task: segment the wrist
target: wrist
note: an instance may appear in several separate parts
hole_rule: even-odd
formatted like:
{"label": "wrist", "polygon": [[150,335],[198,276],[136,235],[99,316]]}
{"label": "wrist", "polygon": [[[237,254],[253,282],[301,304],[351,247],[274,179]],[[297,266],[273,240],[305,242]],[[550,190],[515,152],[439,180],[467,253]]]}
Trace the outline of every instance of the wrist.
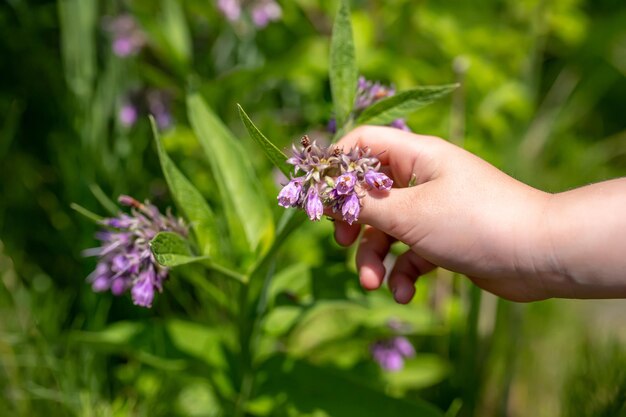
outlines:
{"label": "wrist", "polygon": [[563,268],[555,246],[554,235],[556,215],[558,217],[558,195],[539,191],[537,195],[532,199],[532,209],[529,210],[527,222],[521,225],[520,235],[527,238],[519,239],[520,245],[518,260],[520,278],[526,281],[531,292],[531,298],[539,300],[562,296],[562,289],[568,286],[564,284],[569,280]]}

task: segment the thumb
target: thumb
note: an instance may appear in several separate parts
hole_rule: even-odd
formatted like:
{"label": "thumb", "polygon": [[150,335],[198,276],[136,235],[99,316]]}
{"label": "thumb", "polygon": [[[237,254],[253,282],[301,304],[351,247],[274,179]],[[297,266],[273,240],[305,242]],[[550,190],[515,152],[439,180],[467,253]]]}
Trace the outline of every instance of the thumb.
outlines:
{"label": "thumb", "polygon": [[406,235],[415,227],[414,222],[421,217],[419,213],[421,209],[421,186],[417,186],[406,188],[393,188],[388,191],[369,190],[361,200],[361,209],[359,218],[359,222],[370,225],[399,240],[405,240]]}

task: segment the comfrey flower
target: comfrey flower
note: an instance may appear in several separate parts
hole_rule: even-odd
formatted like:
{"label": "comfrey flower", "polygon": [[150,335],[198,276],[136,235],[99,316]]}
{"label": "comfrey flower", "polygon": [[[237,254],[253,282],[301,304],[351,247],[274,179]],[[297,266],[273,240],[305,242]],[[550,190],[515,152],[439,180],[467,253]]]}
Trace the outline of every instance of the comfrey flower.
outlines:
{"label": "comfrey flower", "polygon": [[411,358],[415,356],[415,349],[408,339],[402,336],[397,336],[390,339],[379,341],[371,345],[370,350],[373,359],[379,364],[382,369],[389,371],[397,371],[403,369],[405,359]]}
{"label": "comfrey flower", "polygon": [[146,100],[149,113],[153,115],[158,126],[162,129],[166,129],[172,126],[174,122],[171,112],[171,96],[166,90],[149,90],[146,94]]}
{"label": "comfrey flower", "polygon": [[110,290],[113,294],[119,296],[130,289],[131,294],[134,304],[144,307],[151,307],[156,291],[161,292],[163,283],[168,275],[168,269],[159,265],[156,261],[149,247],[149,243],[160,231],[168,231],[177,233],[183,236],[187,236],[187,229],[180,219],[175,219],[169,211],[163,216],[156,207],[148,202],[141,203],[131,197],[122,195],[119,199],[120,204],[131,207],[131,215],[122,212],[116,217],[103,219],[101,222],[104,229],[95,236],[103,243],[100,247],[86,250],[84,255],[100,257],[95,270],[87,279],[95,292],[102,292]]}
{"label": "comfrey flower", "polygon": [[149,114],[153,115],[158,127],[164,130],[170,128],[174,123],[174,119],[171,112],[171,106],[172,96],[168,91],[156,89],[139,89],[141,90],[129,91],[121,101],[122,103],[118,111],[118,119],[121,125],[127,128],[132,128],[140,117]]}
{"label": "comfrey flower", "polygon": [[121,106],[118,113],[118,118],[120,122],[124,127],[129,128],[133,126],[136,122],[138,118],[138,114],[139,110],[133,103],[129,101],[125,101]]}
{"label": "comfrey flower", "polygon": [[280,20],[282,16],[282,10],[278,3],[274,0],[217,0],[217,7],[228,20],[232,22],[240,21],[242,14],[242,10],[249,10],[250,18],[255,27],[260,29],[265,28],[271,22]]}
{"label": "comfrey flower", "polygon": [[[357,88],[353,110],[353,118],[357,118],[363,111],[377,102],[385,98],[393,96],[396,92],[393,86],[388,87],[378,82],[371,82],[361,75],[358,80]],[[389,126],[410,132],[410,129],[403,118],[399,118],[390,123]],[[330,133],[335,133],[337,128],[337,124],[335,119],[332,117],[328,124],[327,128]]]}
{"label": "comfrey flower", "polygon": [[350,224],[358,220],[361,209],[361,203],[360,199],[366,189],[373,188],[380,190],[389,190],[393,184],[392,180],[383,173],[378,171],[381,165],[378,159],[370,154],[370,150],[359,148],[353,148],[347,153],[343,153],[341,149],[334,145],[323,147],[311,142],[307,135],[301,139],[301,147],[293,146],[293,156],[286,161],[295,166],[294,174],[303,174],[294,178],[282,188],[277,197],[279,205],[286,208],[293,207],[304,209],[311,220],[315,221],[322,218],[324,207],[330,208],[335,212],[340,212],[344,220]]}
{"label": "comfrey flower", "polygon": [[112,35],[112,42],[111,47],[115,55],[124,58],[135,55],[144,47],[147,42],[146,36],[139,26],[137,22],[133,16],[129,14],[123,14],[113,18],[107,18],[104,22],[104,28]]}

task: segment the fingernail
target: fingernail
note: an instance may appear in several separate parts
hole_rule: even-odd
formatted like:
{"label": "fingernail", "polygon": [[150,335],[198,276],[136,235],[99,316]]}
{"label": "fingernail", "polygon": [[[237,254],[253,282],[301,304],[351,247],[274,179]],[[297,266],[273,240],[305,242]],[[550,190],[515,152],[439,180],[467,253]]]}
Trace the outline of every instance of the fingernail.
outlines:
{"label": "fingernail", "polygon": [[397,295],[394,291],[395,298],[397,302],[403,304],[407,304],[412,299],[414,291],[414,287],[406,285],[408,286],[400,286],[400,288],[397,292]]}

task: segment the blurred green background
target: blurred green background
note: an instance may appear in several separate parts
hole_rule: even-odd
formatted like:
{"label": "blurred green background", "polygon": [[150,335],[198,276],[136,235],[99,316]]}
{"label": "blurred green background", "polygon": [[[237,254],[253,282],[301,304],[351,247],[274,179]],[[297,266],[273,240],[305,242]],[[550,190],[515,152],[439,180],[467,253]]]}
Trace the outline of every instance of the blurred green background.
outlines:
{"label": "blurred green background", "polygon": [[[57,0],[3,0],[0,9],[0,414],[22,416],[223,415],[213,386],[199,368],[190,370],[161,338],[180,319],[208,324],[221,318],[202,299],[188,295],[194,288],[175,274],[151,311],[134,308],[128,298],[92,293],[85,279],[95,264],[80,252],[95,245],[95,226],[70,209],[72,201],[105,214],[108,199],[122,193],[150,199],[162,207],[171,203],[146,118],[153,91],[163,95],[171,121],[163,135],[168,151],[210,202],[219,197],[185,115],[185,93],[196,89],[243,142],[271,202],[278,191],[271,165],[248,138],[235,110],[239,102],[266,135],[285,147],[305,133],[323,140],[332,109],[327,71],[329,38],[337,2],[322,0],[282,0],[282,18],[262,29],[223,18],[213,0]],[[501,416],[626,416],[626,306],[623,301],[552,300],[524,305],[504,302],[473,288],[461,277],[442,271],[420,281],[418,295],[410,307],[395,308],[386,290],[368,296],[359,291],[350,260],[353,253],[333,244],[329,222],[308,225],[290,239],[280,258],[282,296],[312,298],[317,308],[283,341],[289,309],[274,308],[264,331],[286,345],[290,355],[345,371],[345,378],[372,378],[363,385],[392,398],[424,398],[452,415]],[[458,143],[520,180],[552,192],[626,174],[626,3],[620,0],[484,0],[480,1],[354,0],[352,18],[359,69],[368,78],[394,84],[398,89],[457,81],[463,84],[453,95],[412,115],[407,121],[415,132],[437,135]],[[371,331],[393,315],[413,323],[417,358],[398,374],[374,373],[361,345],[354,351],[349,344],[372,337]],[[145,45],[133,56],[120,57],[112,52],[110,18],[124,14],[133,15]],[[273,401],[285,394],[303,406],[280,411],[285,415],[350,415],[348,406],[316,410],[315,401],[287,388],[304,380],[267,381]],[[349,309],[343,312],[340,300],[362,299],[390,313],[385,317],[367,319]],[[139,101],[137,122],[128,127],[119,117],[128,100]],[[249,407],[249,415],[267,415],[263,397]],[[358,359],[342,353],[359,351]],[[278,296],[273,303],[290,305]],[[191,268],[181,274],[199,274]]]}

